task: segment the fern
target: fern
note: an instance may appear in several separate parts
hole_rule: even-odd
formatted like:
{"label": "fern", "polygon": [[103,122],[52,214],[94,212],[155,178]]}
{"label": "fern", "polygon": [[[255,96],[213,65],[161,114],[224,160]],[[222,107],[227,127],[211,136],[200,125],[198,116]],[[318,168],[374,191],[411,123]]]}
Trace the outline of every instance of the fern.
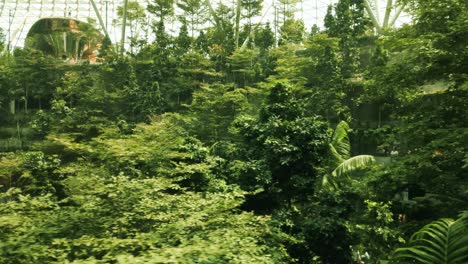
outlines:
{"label": "fern", "polygon": [[413,234],[409,243],[409,247],[402,248],[395,250],[395,259],[405,262],[428,264],[464,264],[468,263],[468,212],[464,212],[458,220],[448,219],[441,219],[425,226],[420,230]]}

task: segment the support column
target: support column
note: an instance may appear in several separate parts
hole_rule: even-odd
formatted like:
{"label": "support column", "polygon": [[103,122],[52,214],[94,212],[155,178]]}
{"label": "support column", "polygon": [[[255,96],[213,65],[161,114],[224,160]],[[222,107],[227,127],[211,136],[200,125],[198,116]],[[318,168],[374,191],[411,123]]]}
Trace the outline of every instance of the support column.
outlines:
{"label": "support column", "polygon": [[393,6],[393,2],[392,0],[388,0],[387,3],[383,25],[382,27],[385,29],[388,27],[388,23],[390,18],[390,16]]}
{"label": "support column", "polygon": [[[103,21],[102,16],[101,16],[99,11],[96,5],[94,0],[90,0],[90,1],[92,5],[96,15],[99,21],[100,25],[104,32],[106,37],[110,39],[108,34],[107,29]],[[129,0],[125,0],[125,3],[129,2],[127,1]],[[126,14],[126,10],[125,8],[125,12]]]}
{"label": "support column", "polygon": [[373,24],[376,29],[377,33],[380,34],[381,32],[381,27],[379,23],[379,22],[374,14],[372,9],[368,1],[370,0],[364,0],[364,5],[367,12],[369,16],[370,17]]}
{"label": "support column", "polygon": [[124,51],[125,38],[126,26],[127,20],[127,16],[128,0],[124,0],[123,18],[122,28],[121,45],[120,50],[120,54],[123,55]]}

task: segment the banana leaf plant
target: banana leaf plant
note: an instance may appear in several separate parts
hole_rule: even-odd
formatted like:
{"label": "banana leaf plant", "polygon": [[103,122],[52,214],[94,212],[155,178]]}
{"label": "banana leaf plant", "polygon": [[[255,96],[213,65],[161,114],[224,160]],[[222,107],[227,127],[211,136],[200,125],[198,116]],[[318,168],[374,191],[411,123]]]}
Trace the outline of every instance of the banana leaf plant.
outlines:
{"label": "banana leaf plant", "polygon": [[349,129],[349,125],[344,121],[340,121],[333,133],[329,145],[330,151],[332,155],[334,169],[322,177],[322,187],[332,190],[335,190],[339,188],[339,182],[348,181],[352,179],[349,176],[351,172],[368,167],[375,164],[375,158],[371,155],[359,155],[351,157],[350,154],[350,150],[351,150],[348,133]]}

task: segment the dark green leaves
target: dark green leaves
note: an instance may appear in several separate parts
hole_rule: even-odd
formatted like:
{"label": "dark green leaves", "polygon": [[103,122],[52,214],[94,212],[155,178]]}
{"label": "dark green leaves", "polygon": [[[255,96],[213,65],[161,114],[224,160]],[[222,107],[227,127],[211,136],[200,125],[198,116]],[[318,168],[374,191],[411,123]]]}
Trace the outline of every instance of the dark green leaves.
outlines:
{"label": "dark green leaves", "polygon": [[465,211],[458,220],[455,221],[451,219],[441,219],[425,226],[412,236],[408,247],[397,249],[395,252],[396,259],[401,260],[408,260],[413,262],[411,263],[419,263],[430,264],[434,263],[449,264],[460,264],[468,262],[468,229],[467,214]]}

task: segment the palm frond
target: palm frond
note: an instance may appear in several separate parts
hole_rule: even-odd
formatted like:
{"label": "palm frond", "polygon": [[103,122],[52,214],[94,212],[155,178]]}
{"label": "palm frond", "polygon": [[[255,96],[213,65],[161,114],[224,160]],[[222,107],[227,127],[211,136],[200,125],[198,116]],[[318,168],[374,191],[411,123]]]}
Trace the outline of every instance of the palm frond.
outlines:
{"label": "palm frond", "polygon": [[411,238],[409,243],[409,247],[402,248],[395,250],[395,258],[402,260],[414,261],[411,263],[429,263],[452,264],[461,264],[468,263],[468,224],[463,214],[457,221],[450,219],[441,219],[425,226],[414,234]]}
{"label": "palm frond", "polygon": [[468,211],[464,211],[460,213],[459,217],[459,221],[465,222],[465,225],[468,225]]}

